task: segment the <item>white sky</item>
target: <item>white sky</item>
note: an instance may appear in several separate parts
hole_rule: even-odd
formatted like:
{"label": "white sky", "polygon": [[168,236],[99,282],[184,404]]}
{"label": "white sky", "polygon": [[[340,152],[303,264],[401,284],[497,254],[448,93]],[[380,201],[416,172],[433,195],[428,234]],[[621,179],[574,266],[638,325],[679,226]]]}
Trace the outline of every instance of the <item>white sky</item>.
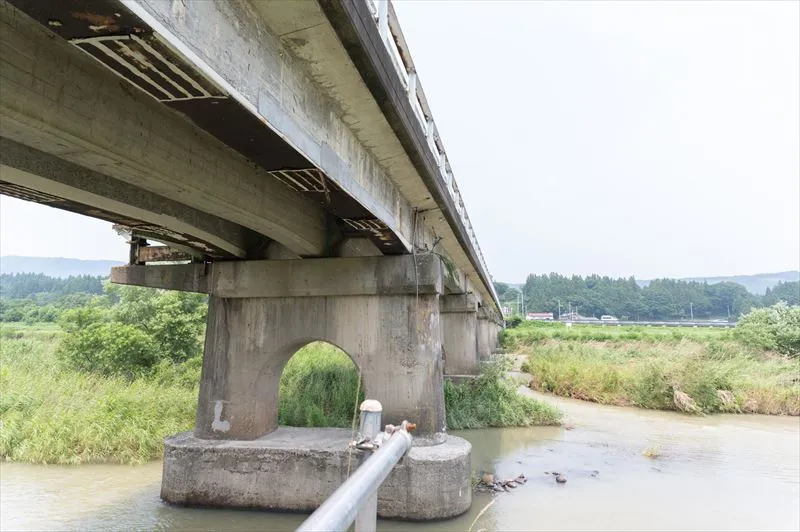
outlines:
{"label": "white sky", "polygon": [[[668,2],[506,2],[398,0],[395,6],[484,255],[495,279],[518,283],[529,273],[599,274],[653,278],[756,273],[800,268],[800,1]],[[0,254],[127,259],[126,244],[104,223],[5,198],[0,199]]]}

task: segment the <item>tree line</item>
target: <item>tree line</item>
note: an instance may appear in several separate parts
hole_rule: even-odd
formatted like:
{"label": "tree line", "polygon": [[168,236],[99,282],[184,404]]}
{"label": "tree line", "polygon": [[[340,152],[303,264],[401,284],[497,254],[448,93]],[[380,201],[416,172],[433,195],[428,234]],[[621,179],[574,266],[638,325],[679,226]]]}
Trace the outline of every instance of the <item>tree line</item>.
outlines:
{"label": "tree line", "polygon": [[25,273],[17,273],[15,274],[0,274],[0,297],[11,299],[19,299],[38,294],[49,294],[56,296],[79,293],[102,294],[104,277],[87,275],[72,276],[65,278],[51,277],[43,274]]}
{"label": "tree line", "polygon": [[527,312],[552,312],[554,316],[566,314],[569,309],[587,317],[599,317],[603,315],[611,315],[624,320],[667,320],[729,318],[733,319],[757,307],[771,306],[782,300],[789,305],[800,305],[800,282],[784,282],[767,291],[763,296],[751,294],[743,285],[731,282],[709,283],[668,279],[655,279],[642,288],[633,277],[616,279],[604,276],[566,276],[553,273],[548,275],[529,275],[521,290],[506,283],[494,282],[500,301],[518,311],[518,302],[523,300]]}
{"label": "tree line", "polygon": [[61,313],[67,310],[84,306],[104,293],[103,286],[106,278],[99,276],[82,275],[63,278],[51,277],[43,274],[21,273],[19,274],[0,274],[0,322],[55,322]]}

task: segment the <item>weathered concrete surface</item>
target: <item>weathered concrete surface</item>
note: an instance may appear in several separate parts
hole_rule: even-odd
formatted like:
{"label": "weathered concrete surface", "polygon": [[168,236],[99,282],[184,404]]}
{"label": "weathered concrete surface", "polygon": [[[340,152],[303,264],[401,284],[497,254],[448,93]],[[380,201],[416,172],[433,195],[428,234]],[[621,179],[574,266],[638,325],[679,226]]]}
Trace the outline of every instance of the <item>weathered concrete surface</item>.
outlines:
{"label": "weathered concrete surface", "polygon": [[[353,469],[359,464],[357,451],[348,459],[349,429],[309,429],[282,427],[264,437],[250,441],[201,440],[187,432],[167,439],[165,445],[161,497],[167,502],[176,504],[226,507],[259,508],[280,511],[313,512],[348,476],[348,462]],[[427,520],[454,517],[468,510],[471,502],[470,467],[471,444],[461,438],[448,436],[444,442],[435,446],[414,446],[394,469],[378,491],[378,513],[380,517],[413,520]]]}
{"label": "weathered concrete surface", "polygon": [[339,247],[338,252],[338,256],[343,257],[357,257],[380,256],[383,254],[382,253],[373,242],[366,238],[347,238]]}
{"label": "weathered concrete surface", "polygon": [[209,264],[122,266],[112,268],[111,281],[115,283],[204,293],[227,298],[283,297],[412,294],[437,294],[442,292],[441,260],[435,254],[416,255],[292,260],[232,261]]}
{"label": "weathered concrete surface", "polygon": [[[414,146],[401,141],[387,119],[385,105],[389,98],[379,98],[365,83],[366,70],[355,65],[346,48],[354,46],[360,39],[342,39],[318,2],[200,2],[185,4],[160,0],[137,0],[127,5],[170,41],[179,42],[192,57],[190,62],[201,63],[220,77],[237,99],[399,236],[407,248],[431,246],[434,240],[441,236],[440,250],[452,257],[455,264],[472,278],[477,288],[488,302],[493,299],[493,290],[478,250],[472,248],[466,227],[456,209],[464,209],[460,199],[444,192],[445,186],[423,132],[428,124],[415,122],[416,142]],[[399,76],[392,70],[392,84],[386,88],[393,98],[408,99]],[[422,156],[426,158],[428,179],[421,178],[421,166],[412,162]],[[374,24],[365,2],[361,8],[367,24]]]}
{"label": "weathered concrete surface", "polygon": [[297,350],[312,341],[323,340],[340,347],[352,358],[361,371],[366,395],[384,404],[384,420],[388,423],[399,423],[404,419],[415,420],[420,435],[439,442],[445,427],[438,295],[433,294],[398,295],[228,299],[212,297],[210,303],[196,427],[197,437],[213,439],[256,439],[275,429],[277,425],[279,382],[284,365]]}
{"label": "weathered concrete surface", "polygon": [[213,253],[216,249],[242,259],[246,254],[246,250],[253,238],[245,228],[175,201],[66,161],[60,158],[0,136],[0,173],[1,181],[76,203],[85,208],[77,209],[84,214],[105,217],[104,213],[113,213],[139,222],[143,225],[171,228],[163,235],[181,244]]}
{"label": "weathered concrete surface", "polygon": [[479,308],[477,324],[477,344],[478,356],[480,360],[487,360],[491,355],[497,343],[497,326],[489,318],[487,314],[484,310]]}
{"label": "weathered concrete surface", "polygon": [[[144,93],[133,89],[77,47],[53,35],[50,31],[6,2],[0,2],[0,116],[2,136],[157,195],[175,200],[192,208],[250,229],[280,242],[301,255],[321,255],[325,252],[326,225],[324,213],[318,204],[293,192],[240,154]],[[92,205],[89,194],[82,202]],[[216,2],[198,2],[197,6]]]}
{"label": "weathered concrete surface", "polygon": [[477,303],[474,296],[470,294],[442,296],[440,300],[440,318],[442,333],[442,345],[445,361],[445,375],[476,375],[479,371],[479,360],[477,348]]}

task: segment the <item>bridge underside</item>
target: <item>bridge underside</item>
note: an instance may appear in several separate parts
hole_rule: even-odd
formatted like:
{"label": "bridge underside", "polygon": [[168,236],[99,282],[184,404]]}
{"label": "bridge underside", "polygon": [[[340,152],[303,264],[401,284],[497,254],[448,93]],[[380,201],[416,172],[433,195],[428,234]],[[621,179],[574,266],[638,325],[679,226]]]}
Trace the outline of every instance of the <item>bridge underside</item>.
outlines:
{"label": "bridge underside", "polygon": [[[266,486],[286,474],[284,459],[266,474],[252,455],[282,456],[277,419],[278,384],[283,365],[296,350],[312,340],[326,340],[344,349],[359,367],[368,396],[383,402],[386,422],[414,421],[419,427],[418,445],[404,461],[381,500],[383,516],[424,519],[454,516],[469,508],[469,446],[446,434],[442,378],[447,374],[475,374],[496,343],[499,326],[487,273],[476,270],[475,251],[452,222],[452,206],[441,205],[423,181],[351,62],[332,25],[317,26],[316,42],[329,44],[342,76],[321,67],[327,49],[306,50],[291,29],[304,9],[312,21],[325,18],[318,2],[258,3],[230,2],[142,2],[131,0],[0,0],[0,193],[112,221],[125,229],[137,246],[143,237],[163,241],[193,260],[186,265],[137,265],[158,258],[174,260],[175,254],[134,251],[130,265],[112,271],[112,282],[206,293],[211,297],[195,432],[170,441],[165,458],[164,498],[173,502],[308,510],[320,500],[300,491],[292,501]],[[353,107],[342,111],[319,94],[319,83],[341,96],[340,87],[353,87]],[[309,79],[292,53],[316,57]],[[194,47],[164,38],[170,34],[190,40]],[[280,39],[266,32],[257,21],[278,29]],[[346,449],[333,449],[330,460],[338,460]],[[368,147],[371,137],[382,137],[381,145]],[[336,2],[324,1],[325,9],[333,13]],[[317,444],[294,441],[299,449]],[[438,479],[456,479],[444,486]]]}
{"label": "bridge underside", "polygon": [[[33,149],[26,159],[45,154],[105,178],[82,180],[82,186],[67,187],[63,180],[37,174],[4,160],[0,192],[105,219],[131,228],[133,233],[192,250],[195,257],[209,259],[261,258],[272,241],[299,257],[337,256],[340,246],[350,238],[369,240],[378,254],[391,255],[436,249],[480,296],[481,305],[497,311],[491,283],[475,252],[430,156],[418,157],[425,140],[417,124],[398,117],[397,82],[370,70],[388,61],[372,43],[374,28],[353,35],[352,30],[373,17],[360,1],[280,2],[269,0],[236,3],[202,2],[191,4],[129,0],[67,0],[60,2],[1,0],[2,41],[0,111],[2,141]],[[134,186],[139,208],[125,208],[125,201],[107,202],[90,184],[102,180],[111,191],[119,184]],[[197,215],[185,220],[162,211],[176,213],[181,208],[204,216],[224,234],[209,233],[208,223],[196,228]],[[54,168],[49,160],[35,166]],[[359,56],[359,45],[370,58]]]}
{"label": "bridge underside", "polygon": [[[237,506],[299,511],[314,510],[347,475],[347,439],[340,433],[278,428],[279,382],[285,364],[298,349],[314,341],[326,341],[343,349],[358,366],[366,397],[382,402],[384,422],[398,425],[404,419],[416,422],[415,446],[378,495],[380,516],[410,519],[437,519],[459,515],[471,506],[469,443],[447,434],[443,389],[444,372],[477,373],[480,356],[487,357],[496,344],[489,339],[483,347],[478,330],[485,324],[497,339],[498,326],[481,315],[472,296],[446,295],[446,267],[436,255],[428,254],[414,256],[220,262],[209,264],[116,267],[112,271],[112,282],[207,293],[210,303],[195,432],[167,440],[161,496],[167,501],[183,504]],[[293,485],[291,490],[274,490],[275,479],[300,475],[325,479],[321,484]]]}
{"label": "bridge underside", "polygon": [[[278,134],[193,67],[118,1],[106,0],[45,3],[33,0],[17,0],[1,5],[3,20],[2,59],[2,142],[20,153],[28,148],[28,153],[4,158],[0,192],[129,226],[170,243],[195,245],[206,258],[244,258],[265,247],[258,235],[281,243],[299,256],[329,256],[340,240],[355,237],[370,239],[383,255],[409,252],[403,240]],[[203,231],[179,230],[168,220],[157,220],[162,203],[169,203],[230,222],[228,229],[241,234],[237,242],[213,243]],[[103,194],[90,185],[99,175],[112,191],[120,184],[136,187],[138,196],[150,193],[151,211],[122,208],[124,203],[97,205]],[[68,189],[63,181],[65,173],[87,175],[81,185]],[[69,171],[60,169],[53,157],[70,164]],[[50,171],[48,177],[33,173],[42,167]],[[53,40],[49,32],[57,33],[64,40]]]}

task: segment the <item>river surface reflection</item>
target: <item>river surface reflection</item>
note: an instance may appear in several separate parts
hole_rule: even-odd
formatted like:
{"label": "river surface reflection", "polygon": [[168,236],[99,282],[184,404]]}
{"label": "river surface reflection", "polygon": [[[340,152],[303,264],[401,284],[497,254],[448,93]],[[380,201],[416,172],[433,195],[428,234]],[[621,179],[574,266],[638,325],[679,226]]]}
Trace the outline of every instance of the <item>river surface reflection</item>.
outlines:
{"label": "river surface reflection", "polygon": [[[569,428],[546,427],[458,431],[473,444],[472,464],[475,472],[492,471],[501,478],[524,473],[530,480],[515,490],[495,496],[495,503],[476,521],[472,530],[800,530],[800,418],[737,415],[688,417],[681,414],[602,406],[548,396],[544,399],[559,406],[566,414]],[[208,530],[293,530],[305,517],[301,515],[260,512],[180,508],[166,505],[159,500],[161,463],[138,466],[98,466],[64,467],[5,463],[0,466],[0,528],[4,530],[129,530],[133,529]],[[426,531],[467,530],[493,496],[476,494],[471,511],[456,519],[433,523],[379,522],[378,529]],[[569,480],[564,486],[555,483],[552,471],[561,473]],[[651,459],[642,454],[647,448],[659,455]]]}

